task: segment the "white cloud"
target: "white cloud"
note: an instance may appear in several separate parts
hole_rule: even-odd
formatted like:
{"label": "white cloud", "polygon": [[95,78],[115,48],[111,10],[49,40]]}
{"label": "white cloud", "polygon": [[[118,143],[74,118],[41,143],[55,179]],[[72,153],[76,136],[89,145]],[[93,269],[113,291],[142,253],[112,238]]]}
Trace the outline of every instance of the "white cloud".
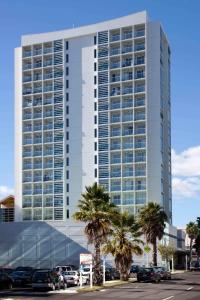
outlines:
{"label": "white cloud", "polygon": [[176,153],[175,150],[172,150],[172,176],[173,174],[172,184],[173,198],[200,198],[200,145],[195,147],[191,147],[180,153]]}
{"label": "white cloud", "polygon": [[14,194],[14,190],[13,189],[6,186],[0,186],[0,199],[1,199],[11,194]]}
{"label": "white cloud", "polygon": [[173,149],[172,152],[172,174],[175,176],[200,176],[200,146],[196,146],[198,147],[192,147],[187,149],[179,154],[177,154]]}

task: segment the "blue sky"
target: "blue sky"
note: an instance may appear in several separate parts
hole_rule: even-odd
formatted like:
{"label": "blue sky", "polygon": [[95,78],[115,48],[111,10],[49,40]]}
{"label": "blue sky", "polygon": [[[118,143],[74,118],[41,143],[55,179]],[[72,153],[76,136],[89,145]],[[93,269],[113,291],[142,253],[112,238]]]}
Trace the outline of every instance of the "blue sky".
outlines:
{"label": "blue sky", "polygon": [[45,0],[0,0],[0,7],[0,99],[1,103],[0,118],[0,196],[4,196],[7,192],[11,192],[14,185],[14,71],[14,48],[20,45],[20,36],[24,34],[52,31],[84,25],[122,16],[146,9],[151,20],[160,20],[162,24],[170,42],[172,53],[171,97],[172,101],[172,134],[173,160],[173,216],[174,224],[181,226],[200,215],[200,116],[200,29],[200,0],[122,0],[103,0],[99,1],[91,0],[59,0],[55,1]]}

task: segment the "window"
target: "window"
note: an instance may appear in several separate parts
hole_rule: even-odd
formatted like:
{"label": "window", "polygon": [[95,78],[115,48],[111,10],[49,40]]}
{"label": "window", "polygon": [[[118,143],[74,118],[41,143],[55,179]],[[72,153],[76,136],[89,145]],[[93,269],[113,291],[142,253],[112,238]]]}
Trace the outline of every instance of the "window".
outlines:
{"label": "window", "polygon": [[69,61],[69,57],[67,53],[66,55],[66,63],[70,62]]}
{"label": "window", "polygon": [[97,164],[97,155],[95,155],[94,158],[94,163]]}
{"label": "window", "polygon": [[68,50],[69,46],[69,44],[67,40],[65,46],[66,50]]}
{"label": "window", "polygon": [[97,135],[97,129],[94,129],[94,136],[96,139]]}
{"label": "window", "polygon": [[66,205],[69,205],[69,197],[67,195],[66,200]]}
{"label": "window", "polygon": [[66,173],[66,179],[69,179],[69,170],[67,170]]}
{"label": "window", "polygon": [[94,49],[94,58],[96,58],[96,49]]}
{"label": "window", "polygon": [[97,90],[95,88],[94,90],[94,95],[95,99],[97,95]]}
{"label": "window", "polygon": [[69,88],[69,82],[70,81],[66,80],[66,88]]}
{"label": "window", "polygon": [[97,84],[97,78],[98,77],[94,76],[94,84]]}
{"label": "window", "polygon": [[97,151],[97,142],[95,142],[94,145],[94,150]]}
{"label": "window", "polygon": [[94,111],[97,111],[97,104],[98,103],[94,102]]}
{"label": "window", "polygon": [[67,183],[66,187],[66,191],[69,192],[69,184]]}
{"label": "window", "polygon": [[66,67],[66,76],[70,75],[69,74],[69,69],[70,68]]}
{"label": "window", "polygon": [[69,209],[66,210],[66,216],[68,220],[69,218]]}
{"label": "window", "polygon": [[97,116],[95,114],[94,119],[94,124],[97,124]]}
{"label": "window", "polygon": [[66,99],[67,103],[69,100],[69,95],[70,94],[66,93]]}
{"label": "window", "polygon": [[69,119],[66,119],[66,127],[69,127]]}
{"label": "window", "polygon": [[69,157],[67,157],[66,160],[66,166],[69,166]]}
{"label": "window", "polygon": [[69,140],[69,132],[66,132],[66,140]]}
{"label": "window", "polygon": [[95,167],[94,174],[95,178],[97,178],[97,169]]}
{"label": "window", "polygon": [[94,71],[98,70],[97,69],[97,65],[95,61],[94,66]]}
{"label": "window", "polygon": [[95,35],[94,38],[94,45],[96,45],[97,39]]}

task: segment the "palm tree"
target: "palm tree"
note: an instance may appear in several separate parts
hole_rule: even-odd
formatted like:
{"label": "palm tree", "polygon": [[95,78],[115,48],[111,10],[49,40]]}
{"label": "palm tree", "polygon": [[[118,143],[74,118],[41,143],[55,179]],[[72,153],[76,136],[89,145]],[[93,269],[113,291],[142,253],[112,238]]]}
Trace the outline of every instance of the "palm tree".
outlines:
{"label": "palm tree", "polygon": [[157,239],[161,240],[164,234],[165,224],[167,220],[167,216],[160,205],[156,203],[150,202],[148,204],[141,209],[139,216],[139,223],[141,227],[141,229],[146,238],[147,243],[151,243],[153,247],[153,262],[154,266],[157,266]]}
{"label": "palm tree", "polygon": [[93,275],[94,284],[98,285],[102,285],[103,280],[101,266],[101,253],[100,251],[102,244],[106,242],[107,238],[111,231],[111,226],[113,217],[117,214],[116,207],[114,204],[110,203],[110,199],[108,193],[105,192],[103,187],[98,185],[95,183],[91,186],[86,186],[86,192],[82,194],[82,197],[79,201],[78,208],[80,209],[73,216],[75,220],[86,222],[85,233],[88,239],[88,243],[94,244],[94,277]]}
{"label": "palm tree", "polygon": [[187,232],[189,239],[190,237],[190,249],[189,264],[191,264],[192,258],[192,249],[193,243],[195,239],[198,235],[199,231],[198,226],[197,224],[193,222],[189,222],[186,226],[186,234]]}
{"label": "palm tree", "polygon": [[132,259],[133,254],[142,255],[142,250],[138,244],[143,242],[137,238],[140,236],[139,230],[139,226],[135,223],[134,216],[127,213],[128,212],[119,213],[119,214],[117,219],[113,220],[113,230],[111,234],[110,238],[106,245],[103,248],[103,252],[106,254],[110,253],[114,256],[116,268],[120,271],[120,279],[125,281],[128,280],[130,268],[131,267]]}

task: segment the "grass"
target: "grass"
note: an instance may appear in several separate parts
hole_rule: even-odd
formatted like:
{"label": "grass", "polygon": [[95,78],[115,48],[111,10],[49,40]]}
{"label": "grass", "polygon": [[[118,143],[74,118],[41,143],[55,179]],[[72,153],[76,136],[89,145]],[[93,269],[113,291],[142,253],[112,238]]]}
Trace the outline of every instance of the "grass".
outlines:
{"label": "grass", "polygon": [[93,286],[92,288],[88,287],[83,287],[78,289],[77,291],[80,292],[88,292],[99,291],[103,289],[107,289],[113,287],[123,285],[133,281],[132,279],[128,281],[115,280],[111,281],[107,281],[104,285],[100,286]]}

